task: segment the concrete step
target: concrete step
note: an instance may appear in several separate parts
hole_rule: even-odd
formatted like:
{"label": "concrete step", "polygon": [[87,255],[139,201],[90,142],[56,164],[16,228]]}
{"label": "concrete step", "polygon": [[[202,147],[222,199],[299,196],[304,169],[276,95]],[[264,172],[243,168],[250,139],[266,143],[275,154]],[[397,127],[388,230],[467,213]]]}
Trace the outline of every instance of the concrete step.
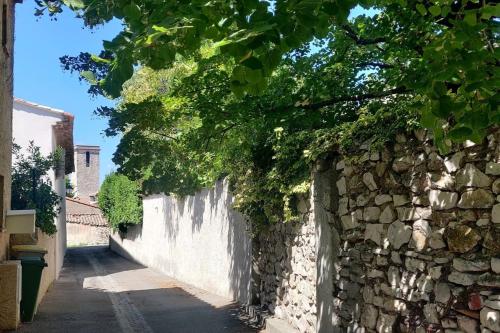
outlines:
{"label": "concrete step", "polygon": [[276,318],[267,318],[266,321],[266,328],[264,332],[267,333],[299,333],[299,331],[298,330],[294,328],[284,320]]}

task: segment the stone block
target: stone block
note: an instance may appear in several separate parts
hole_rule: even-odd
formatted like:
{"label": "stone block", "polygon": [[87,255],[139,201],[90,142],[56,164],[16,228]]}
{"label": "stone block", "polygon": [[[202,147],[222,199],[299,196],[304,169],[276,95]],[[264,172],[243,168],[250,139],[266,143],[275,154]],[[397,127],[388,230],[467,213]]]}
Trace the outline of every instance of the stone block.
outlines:
{"label": "stone block", "polygon": [[390,225],[388,229],[387,236],[389,242],[393,248],[397,250],[403,245],[409,242],[412,234],[412,228],[399,221],[395,221]]}
{"label": "stone block", "polygon": [[453,208],[456,206],[458,198],[458,194],[454,192],[448,192],[437,190],[431,190],[429,193],[429,201],[432,209],[437,210],[445,210]]}
{"label": "stone block", "polygon": [[458,207],[463,209],[478,208],[488,208],[492,207],[493,203],[495,202],[495,198],[489,190],[481,189],[474,190],[470,190],[463,193],[457,205]]}
{"label": "stone block", "polygon": [[499,176],[500,174],[500,163],[492,162],[488,162],[486,165],[486,174],[490,174],[492,175]]}
{"label": "stone block", "polygon": [[473,165],[475,164],[468,163],[465,167],[457,172],[456,177],[456,185],[458,190],[459,190],[465,187],[470,187],[485,188],[490,186],[492,182],[490,178]]}

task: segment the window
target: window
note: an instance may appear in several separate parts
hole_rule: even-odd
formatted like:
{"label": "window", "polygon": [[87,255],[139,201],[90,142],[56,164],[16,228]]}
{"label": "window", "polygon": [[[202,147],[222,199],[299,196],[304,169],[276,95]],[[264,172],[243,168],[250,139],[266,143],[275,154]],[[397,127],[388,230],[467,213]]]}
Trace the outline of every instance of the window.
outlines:
{"label": "window", "polygon": [[86,154],[86,167],[89,167],[90,165],[90,152],[87,151]]}
{"label": "window", "polygon": [[4,49],[7,45],[7,5],[5,4],[3,4],[2,9],[2,46]]}

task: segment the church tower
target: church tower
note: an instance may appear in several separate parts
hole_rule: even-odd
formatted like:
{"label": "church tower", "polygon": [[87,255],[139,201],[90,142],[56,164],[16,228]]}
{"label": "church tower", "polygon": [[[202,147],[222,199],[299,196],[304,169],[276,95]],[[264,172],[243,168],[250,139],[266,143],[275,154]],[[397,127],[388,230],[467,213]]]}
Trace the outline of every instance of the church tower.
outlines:
{"label": "church tower", "polygon": [[74,156],[75,166],[75,171],[71,180],[74,187],[74,193],[75,197],[83,201],[94,203],[97,201],[97,193],[99,190],[99,159],[100,147],[98,146],[82,145],[76,145],[74,149],[75,157]]}

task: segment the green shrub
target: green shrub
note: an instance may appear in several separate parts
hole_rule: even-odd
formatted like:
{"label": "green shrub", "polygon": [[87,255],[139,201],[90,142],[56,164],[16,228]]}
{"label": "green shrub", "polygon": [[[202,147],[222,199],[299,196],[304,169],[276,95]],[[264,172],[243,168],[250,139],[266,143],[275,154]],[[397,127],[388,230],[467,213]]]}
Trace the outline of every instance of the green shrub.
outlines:
{"label": "green shrub", "polygon": [[124,175],[116,173],[108,174],[101,186],[98,197],[98,203],[104,215],[107,219],[110,226],[114,229],[124,230],[127,225],[140,223],[142,219],[142,202],[139,195],[140,187],[138,183],[130,180]]}
{"label": "green shrub", "polygon": [[12,186],[11,205],[13,210],[36,209],[36,225],[43,232],[49,235],[55,234],[57,230],[54,220],[57,216],[60,210],[59,204],[61,199],[59,195],[53,190],[51,182],[48,177],[49,170],[54,169],[60,160],[61,151],[58,150],[47,157],[42,156],[40,149],[31,141],[26,150],[28,154],[23,155],[19,146],[14,144],[13,152],[14,158],[14,162],[12,172]]}

